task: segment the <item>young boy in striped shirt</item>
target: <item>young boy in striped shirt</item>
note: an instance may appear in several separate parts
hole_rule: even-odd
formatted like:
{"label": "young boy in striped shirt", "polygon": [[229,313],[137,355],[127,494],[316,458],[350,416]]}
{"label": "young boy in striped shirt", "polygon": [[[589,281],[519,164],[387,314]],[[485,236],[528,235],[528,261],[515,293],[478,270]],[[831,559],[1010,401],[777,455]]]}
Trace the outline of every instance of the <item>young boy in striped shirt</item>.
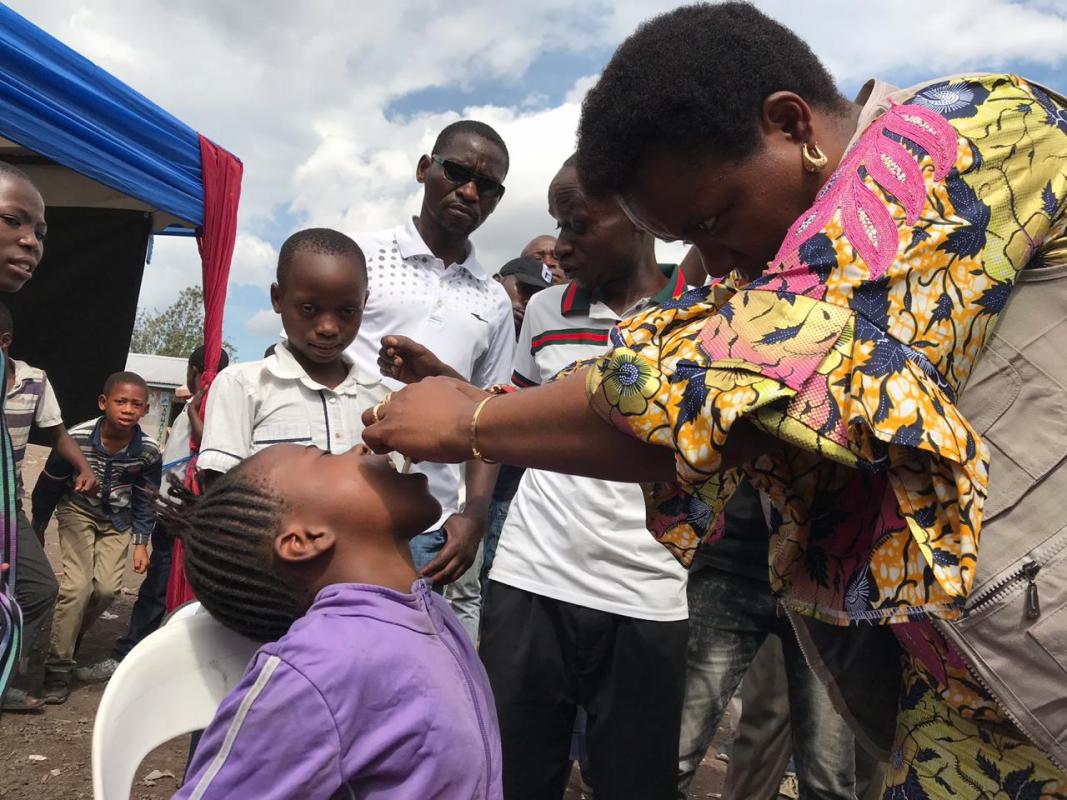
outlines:
{"label": "young boy in striped shirt", "polygon": [[162,461],[157,443],[140,430],[139,423],[148,410],[148,389],[143,377],[129,371],[111,374],[98,401],[102,415],[69,430],[100,484],[100,492],[88,497],[74,491],[74,469],[68,460],[54,450],[32,494],[33,528],[42,530],[55,510],[58,516],[63,572],[53,623],[51,648],[46,663],[44,701],[50,704],[61,704],[68,698],[76,648],[84,633],[109,606],[122,581],[128,550],[132,540],[134,569],[139,573],[145,572],[149,559],[147,546],[155,523],[149,490],[160,486]]}

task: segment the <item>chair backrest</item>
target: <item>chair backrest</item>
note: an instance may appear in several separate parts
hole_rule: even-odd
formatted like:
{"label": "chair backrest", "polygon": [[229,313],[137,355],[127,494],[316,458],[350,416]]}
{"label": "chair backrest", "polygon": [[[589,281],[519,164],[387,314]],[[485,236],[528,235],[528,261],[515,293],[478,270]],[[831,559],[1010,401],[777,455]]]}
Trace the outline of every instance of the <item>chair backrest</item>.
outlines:
{"label": "chair backrest", "polygon": [[164,625],[133,648],[119,666],[107,685],[96,714],[92,742],[93,791],[95,800],[128,800],[138,767],[147,754],[166,741],[207,727],[223,699],[236,686],[259,645],[225,628],[205,611],[185,607]]}

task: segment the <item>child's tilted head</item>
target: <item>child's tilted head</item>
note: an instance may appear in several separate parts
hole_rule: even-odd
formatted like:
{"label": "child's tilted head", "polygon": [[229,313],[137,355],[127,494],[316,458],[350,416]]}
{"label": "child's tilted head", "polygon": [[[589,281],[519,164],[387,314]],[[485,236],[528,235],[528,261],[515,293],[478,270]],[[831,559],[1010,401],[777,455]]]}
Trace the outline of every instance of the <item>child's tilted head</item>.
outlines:
{"label": "child's tilted head", "polygon": [[367,275],[364,255],[356,243],[346,235],[332,229],[316,228],[301,231],[289,237],[280,249],[276,280],[270,289],[273,309],[280,314],[290,347],[298,359],[315,364],[326,364],[337,360],[357,335],[367,298]]}
{"label": "child's tilted head", "polygon": [[298,445],[277,445],[261,451],[214,481],[203,495],[195,498],[190,491],[172,484],[169,491],[172,503],[162,503],[158,515],[183,543],[188,578],[199,601],[224,625],[259,642],[281,638],[322,587],[335,583],[380,583],[380,571],[390,568],[400,552],[408,558],[407,539],[427,529],[440,515],[440,506],[429,493],[425,476],[398,474],[388,458],[356,448],[338,456]]}
{"label": "child's tilted head", "polygon": [[147,384],[141,376],[132,372],[117,372],[108,377],[105,383],[103,392],[98,399],[98,406],[112,426],[117,429],[131,431],[147,413],[149,409]]}
{"label": "child's tilted head", "polygon": [[47,227],[45,220],[45,205],[40,193],[27,175],[16,167],[0,161],[0,292],[17,292],[31,277],[43,256]]}

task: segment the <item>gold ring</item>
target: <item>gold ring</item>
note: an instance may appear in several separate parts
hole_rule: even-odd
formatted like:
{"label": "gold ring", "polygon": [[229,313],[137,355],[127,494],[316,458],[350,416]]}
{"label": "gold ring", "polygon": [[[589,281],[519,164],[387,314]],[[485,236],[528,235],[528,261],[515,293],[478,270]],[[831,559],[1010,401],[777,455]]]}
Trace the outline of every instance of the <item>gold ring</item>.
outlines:
{"label": "gold ring", "polygon": [[391,399],[393,395],[393,393],[389,391],[381,403],[381,405],[384,405],[388,403]]}
{"label": "gold ring", "polygon": [[373,422],[376,424],[380,422],[379,413],[380,409],[384,406],[386,401],[382,401],[372,407],[371,411]]}

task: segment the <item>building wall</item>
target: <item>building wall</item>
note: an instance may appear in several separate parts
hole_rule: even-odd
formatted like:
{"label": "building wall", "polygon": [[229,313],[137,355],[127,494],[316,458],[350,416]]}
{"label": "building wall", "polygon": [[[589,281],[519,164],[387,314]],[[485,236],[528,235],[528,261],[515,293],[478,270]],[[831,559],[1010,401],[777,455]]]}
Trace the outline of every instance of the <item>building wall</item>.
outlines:
{"label": "building wall", "polygon": [[143,432],[155,439],[162,447],[165,443],[166,433],[171,407],[174,401],[174,388],[154,386],[149,385],[149,411],[140,423]]}

